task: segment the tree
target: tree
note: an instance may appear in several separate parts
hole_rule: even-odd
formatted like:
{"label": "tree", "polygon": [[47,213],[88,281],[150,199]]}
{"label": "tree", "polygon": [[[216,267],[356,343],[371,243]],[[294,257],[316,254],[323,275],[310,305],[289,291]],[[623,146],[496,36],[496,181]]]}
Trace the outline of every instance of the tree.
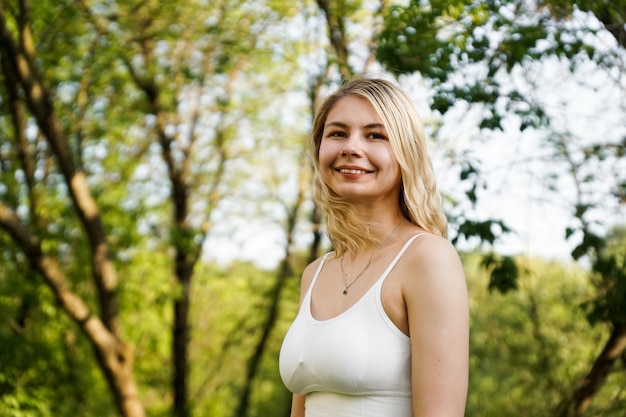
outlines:
{"label": "tree", "polygon": [[189,294],[194,270],[211,229],[213,211],[250,171],[249,157],[259,145],[246,131],[260,103],[259,91],[273,85],[271,77],[282,77],[290,72],[286,65],[283,73],[257,72],[257,66],[276,68],[272,28],[290,8],[279,5],[251,8],[239,1],[213,2],[210,7],[194,0],[178,6],[149,1],[109,3],[83,1],[68,3],[18,1],[15,5],[4,1],[0,10],[2,49],[3,87],[10,99],[2,102],[14,134],[3,137],[3,178],[9,179],[0,207],[0,227],[13,238],[12,250],[20,249],[56,295],[64,312],[74,319],[92,345],[122,415],[134,416],[146,413],[133,374],[133,348],[123,335],[133,332],[120,323],[119,300],[130,279],[119,273],[137,269],[138,262],[151,262],[139,248],[146,244],[168,260],[156,263],[171,270],[169,277],[149,284],[174,290],[164,300],[172,303],[172,385],[174,415],[189,416],[188,390]]}
{"label": "tree", "polygon": [[[595,270],[612,283],[601,287],[599,298],[616,308],[613,300],[621,295],[621,264],[606,259],[602,253],[607,237],[597,233],[602,222],[596,212],[603,207],[623,207],[626,179],[622,170],[626,146],[626,133],[617,131],[607,137],[600,135],[582,140],[555,121],[546,100],[530,88],[525,88],[526,74],[542,70],[547,62],[566,63],[573,76],[591,66],[603,74],[606,82],[613,83],[619,92],[625,91],[624,62],[626,2],[515,1],[480,2],[413,1],[406,7],[390,7],[385,14],[385,25],[379,36],[378,58],[391,70],[398,73],[411,73],[417,71],[430,81],[434,89],[433,107],[443,115],[462,100],[481,109],[480,127],[484,129],[504,129],[503,121],[514,115],[520,130],[533,128],[544,133],[551,157],[562,170],[545,178],[570,178],[575,192],[569,201],[574,225],[564,232],[567,238],[578,238],[579,242],[572,253],[574,260],[589,255]],[[559,409],[562,417],[583,415],[617,359],[626,349],[626,330],[620,320],[614,315],[604,320],[609,324],[610,336],[591,369],[564,399]],[[516,272],[509,269],[511,279],[496,281],[496,287],[507,289],[515,286]],[[506,275],[506,257],[495,271],[494,279]],[[613,44],[601,40],[606,33],[613,37]],[[600,174],[597,167],[608,168],[608,172]],[[604,192],[594,194],[592,184]],[[470,173],[477,173],[477,169],[469,163]]]}
{"label": "tree", "polygon": [[[517,290],[503,293],[489,289],[490,273],[481,266],[483,254],[476,252],[462,255],[470,292],[472,317],[470,385],[466,416],[499,416],[505,414],[541,416],[553,416],[565,393],[571,392],[571,384],[598,352],[598,346],[607,336],[607,329],[587,322],[585,309],[571,307],[586,303],[595,293],[594,285],[588,278],[588,272],[575,263],[524,256],[516,256],[515,261],[519,268]],[[622,416],[626,398],[623,386],[626,375],[618,371],[613,373],[589,411],[591,415]]]}
{"label": "tree", "polygon": [[[90,255],[87,259],[91,264],[93,281],[97,290],[99,313],[94,313],[87,303],[71,289],[67,274],[56,258],[46,251],[41,238],[37,236],[35,230],[50,227],[49,220],[42,216],[35,179],[33,164],[25,164],[24,171],[29,178],[26,182],[31,198],[28,218],[34,222],[30,228],[25,225],[14,207],[4,204],[0,205],[0,224],[11,236],[28,258],[33,268],[43,277],[62,307],[81,329],[91,342],[99,362],[122,414],[130,416],[144,416],[144,407],[138,399],[137,387],[132,374],[132,351],[120,335],[116,297],[117,275],[101,214],[84,172],[74,159],[67,134],[64,130],[61,118],[55,110],[51,90],[45,81],[36,61],[37,55],[32,36],[32,7],[27,1],[21,1],[12,24],[7,21],[4,8],[0,9],[0,35],[2,39],[2,63],[5,92],[9,98],[15,139],[23,154],[22,162],[29,160],[30,155],[25,128],[27,122],[24,115],[27,107],[40,132],[46,139],[52,153],[58,162],[58,175],[62,176],[77,217],[85,232],[84,241],[89,245]],[[15,37],[11,25],[20,36]],[[20,167],[11,166],[11,170],[17,171]]]}
{"label": "tree", "polygon": [[[549,10],[555,18],[540,14],[540,25],[514,25],[514,15],[528,10],[514,2],[429,3],[436,8],[419,9],[422,26],[402,27],[405,9],[358,1],[186,1],[175,5],[151,0],[119,2],[0,1],[0,275],[0,313],[9,317],[10,328],[0,328],[0,352],[16,359],[0,370],[0,396],[26,414],[110,416],[107,406],[112,401],[122,415],[163,414],[189,416],[200,398],[214,394],[213,405],[227,395],[230,413],[239,416],[261,413],[254,403],[266,390],[267,365],[278,348],[277,337],[295,311],[295,279],[307,261],[317,257],[322,247],[322,218],[310,200],[311,167],[303,146],[314,108],[327,91],[351,76],[379,70],[374,57],[377,41],[382,61],[410,74],[410,65],[425,54],[423,73],[433,80],[435,109],[445,112],[460,98],[484,104],[485,127],[497,127],[514,111],[521,127],[545,129],[555,168],[566,167],[582,192],[570,199],[580,216],[572,225],[571,239],[582,239],[578,253],[597,261],[598,298],[585,307],[603,323],[615,323],[615,305],[606,294],[620,294],[621,282],[612,272],[622,264],[612,262],[595,221],[598,204],[590,205],[587,197],[595,167],[623,159],[623,144],[590,143],[572,148],[572,131],[557,125],[539,97],[506,89],[505,76],[529,65],[550,52],[580,68],[592,61],[602,68],[617,68],[620,56],[611,50],[587,47],[566,18],[582,13],[568,3],[553,2],[535,11]],[[229,273],[206,266],[201,259],[219,251],[213,238],[251,228],[257,223],[277,225],[284,248],[278,268],[270,274],[239,265]],[[452,214],[458,239],[476,235],[492,243],[507,226],[497,219],[475,220]],[[469,201],[480,200],[481,174],[478,164],[463,160],[461,179]],[[414,51],[410,43],[393,46],[408,53],[394,64],[384,53],[386,34],[395,31],[411,41],[427,42]],[[493,255],[492,287],[517,284],[511,272],[514,261]],[[602,2],[609,12],[601,18],[619,41],[619,4]],[[457,78],[463,69],[480,67],[486,59],[497,78]],[[219,329],[220,340],[208,350],[213,357],[199,360],[210,340],[203,329]],[[615,187],[609,201],[623,201],[623,177],[616,175]],[[313,235],[305,255],[296,241],[303,230]],[[535,52],[526,39],[553,39]],[[228,370],[222,360],[233,357],[239,366]],[[486,39],[484,27],[496,28],[497,37]],[[378,20],[379,9],[386,11],[387,21]],[[207,364],[207,376],[193,364]],[[114,398],[93,394],[107,389]],[[492,14],[498,6],[509,14]],[[372,37],[382,23],[380,39]],[[423,37],[410,38],[418,28]],[[600,14],[593,1],[587,7]]]}

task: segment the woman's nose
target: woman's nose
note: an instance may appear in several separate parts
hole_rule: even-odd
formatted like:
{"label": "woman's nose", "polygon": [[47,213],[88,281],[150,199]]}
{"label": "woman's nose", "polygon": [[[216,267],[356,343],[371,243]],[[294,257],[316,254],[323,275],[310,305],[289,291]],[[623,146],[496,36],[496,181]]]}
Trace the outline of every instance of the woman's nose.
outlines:
{"label": "woman's nose", "polygon": [[352,133],[347,139],[344,143],[344,145],[341,150],[341,156],[347,156],[349,155],[354,156],[360,156],[362,151],[361,146],[361,141],[359,135]]}

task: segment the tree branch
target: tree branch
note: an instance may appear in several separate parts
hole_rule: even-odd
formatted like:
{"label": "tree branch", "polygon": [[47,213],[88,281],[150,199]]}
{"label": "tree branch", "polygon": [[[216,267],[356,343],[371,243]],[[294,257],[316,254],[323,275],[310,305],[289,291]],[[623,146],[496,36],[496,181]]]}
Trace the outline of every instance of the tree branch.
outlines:
{"label": "tree branch", "polygon": [[340,73],[343,78],[349,78],[353,73],[348,61],[349,53],[347,45],[349,44],[346,36],[344,19],[336,14],[331,10],[332,2],[328,0],[317,0],[317,4],[324,13],[327,23],[329,38],[329,40],[335,52]]}
{"label": "tree branch", "polygon": [[133,354],[131,349],[106,327],[102,320],[92,313],[86,303],[75,293],[71,289],[63,272],[56,259],[46,255],[42,250],[40,241],[32,235],[21,223],[15,212],[6,206],[0,203],[0,227],[8,232],[24,253],[33,267],[43,278],[63,309],[88,337],[94,349],[97,358],[111,387],[118,406],[125,417],[144,417],[143,406],[139,400],[136,386],[132,380],[132,364]]}
{"label": "tree branch", "polygon": [[[59,167],[64,177],[77,213],[85,229],[91,246],[93,275],[98,291],[102,320],[113,333],[117,333],[117,304],[114,292],[117,282],[117,277],[110,258],[109,248],[97,204],[90,191],[84,171],[78,170],[71,154],[70,147],[62,130],[60,121],[53,108],[53,101],[51,95],[44,85],[33,62],[28,58],[34,55],[34,51],[28,50],[24,51],[16,42],[8,28],[2,7],[0,10],[0,41],[3,45],[2,52],[2,59],[7,62],[7,67],[14,75],[24,90],[27,106],[34,116],[40,131],[46,138],[57,159]],[[30,32],[25,29],[20,29],[21,33]],[[31,48],[26,42],[24,48]],[[19,23],[27,25],[28,21]]]}
{"label": "tree branch", "polygon": [[588,374],[580,380],[572,396],[563,401],[559,407],[560,411],[557,417],[582,417],[590,405],[594,397],[606,380],[615,363],[626,351],[626,325],[620,324],[614,324],[611,333],[602,351],[598,356]]}

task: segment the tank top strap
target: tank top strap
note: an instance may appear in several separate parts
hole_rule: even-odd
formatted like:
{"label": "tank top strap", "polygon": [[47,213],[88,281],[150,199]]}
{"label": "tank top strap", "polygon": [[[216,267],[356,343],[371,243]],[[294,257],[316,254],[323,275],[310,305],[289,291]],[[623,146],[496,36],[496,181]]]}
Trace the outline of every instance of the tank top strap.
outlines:
{"label": "tank top strap", "polygon": [[330,252],[326,253],[322,258],[318,267],[313,277],[305,295],[305,297],[310,299],[311,295],[311,289],[313,288],[328,257],[330,255],[335,252]]}
{"label": "tank top strap", "polygon": [[407,241],[394,258],[380,277],[375,285],[382,286],[382,284],[390,272],[395,266],[400,259],[411,244],[415,239],[425,234],[424,232],[411,236]]}

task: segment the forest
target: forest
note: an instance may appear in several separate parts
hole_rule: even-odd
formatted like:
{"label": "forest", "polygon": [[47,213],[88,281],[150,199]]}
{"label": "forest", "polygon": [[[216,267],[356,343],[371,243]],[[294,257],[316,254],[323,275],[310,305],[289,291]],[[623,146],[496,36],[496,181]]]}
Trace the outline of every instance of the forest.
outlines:
{"label": "forest", "polygon": [[[0,0],[0,417],[161,417],[289,417],[291,395],[280,381],[277,361],[282,339],[297,311],[300,274],[307,264],[331,249],[324,233],[324,217],[312,199],[313,172],[306,145],[314,111],[322,99],[346,80],[369,75],[394,80],[410,94],[423,115],[449,222],[449,238],[461,254],[470,296],[470,379],[466,416],[624,417],[626,405],[626,0],[179,0]],[[566,256],[551,255],[557,245]]]}

